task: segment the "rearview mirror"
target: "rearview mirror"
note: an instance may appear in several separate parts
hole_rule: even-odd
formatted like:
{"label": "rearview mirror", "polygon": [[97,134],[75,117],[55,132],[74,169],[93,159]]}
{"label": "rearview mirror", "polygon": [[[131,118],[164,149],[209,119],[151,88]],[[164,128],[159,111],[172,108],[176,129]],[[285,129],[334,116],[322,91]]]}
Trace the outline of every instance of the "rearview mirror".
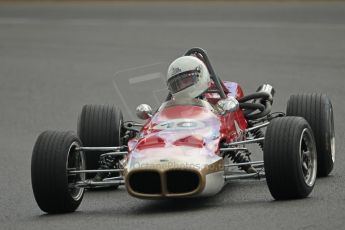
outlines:
{"label": "rearview mirror", "polygon": [[138,118],[145,120],[151,117],[152,117],[152,109],[149,105],[145,104],[140,104],[136,109],[136,114]]}
{"label": "rearview mirror", "polygon": [[219,100],[217,104],[224,112],[232,112],[236,111],[239,107],[239,102],[233,97],[227,97],[229,98]]}

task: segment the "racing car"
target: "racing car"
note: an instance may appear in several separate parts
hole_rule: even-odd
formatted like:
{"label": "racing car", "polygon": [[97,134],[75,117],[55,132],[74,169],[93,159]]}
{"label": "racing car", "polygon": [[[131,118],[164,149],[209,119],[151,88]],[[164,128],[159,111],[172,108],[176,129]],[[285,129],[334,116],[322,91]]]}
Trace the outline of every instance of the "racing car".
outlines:
{"label": "racing car", "polygon": [[[82,201],[85,191],[105,187],[115,189],[122,185],[131,196],[142,199],[173,199],[216,195],[229,181],[243,179],[265,179],[271,194],[275,200],[297,199],[307,197],[312,191],[317,177],[325,177],[332,171],[335,159],[335,135],[332,103],[327,95],[317,93],[292,95],[288,100],[286,112],[271,112],[275,90],[270,84],[260,85],[255,93],[246,94],[238,83],[221,80],[215,72],[205,51],[200,48],[192,48],[183,55],[196,57],[204,63],[210,75],[211,83],[207,91],[203,93],[202,98],[174,99],[170,94],[157,110],[153,111],[149,105],[143,103],[137,107],[136,114],[144,122],[124,121],[122,113],[118,107],[110,105],[85,105],[79,117],[77,134],[70,131],[45,131],[39,135],[33,149],[31,168],[32,187],[35,198],[40,209],[48,213],[63,213],[75,211]],[[257,149],[263,152],[263,160],[252,160],[252,151],[248,148],[250,144],[258,144]]]}

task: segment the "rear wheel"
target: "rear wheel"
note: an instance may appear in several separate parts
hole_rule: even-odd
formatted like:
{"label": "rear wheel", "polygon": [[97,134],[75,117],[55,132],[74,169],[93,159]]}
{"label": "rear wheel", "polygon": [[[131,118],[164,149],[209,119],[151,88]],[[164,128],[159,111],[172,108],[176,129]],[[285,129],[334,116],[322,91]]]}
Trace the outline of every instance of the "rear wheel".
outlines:
{"label": "rear wheel", "polygon": [[[117,107],[108,105],[84,105],[79,118],[78,125],[78,134],[84,146],[91,147],[112,147],[121,145],[121,138],[122,130],[123,116],[121,112]],[[87,169],[96,169],[100,168],[99,159],[100,161],[100,155],[105,152],[85,152],[85,154]],[[88,178],[95,176],[95,174],[87,174]]]}
{"label": "rear wheel", "polygon": [[318,167],[317,176],[327,176],[332,170],[334,165],[335,159],[335,139],[334,124],[333,111],[332,104],[330,100],[326,95],[322,94],[301,94],[297,95],[292,95],[289,100],[287,104],[287,116],[298,116],[302,117],[306,119],[310,125],[314,135],[317,149]]}
{"label": "rear wheel", "polygon": [[67,170],[72,168],[76,170],[81,170],[85,169],[85,160],[82,152],[75,150],[81,146],[81,142],[77,136],[71,132],[45,131],[38,138],[34,146],[31,164],[31,174],[33,193],[38,205],[42,211],[49,213],[59,213],[72,212],[76,210],[82,201],[84,193],[84,188],[77,188],[72,185],[78,181],[85,180],[85,174],[80,174],[68,175]]}
{"label": "rear wheel", "polygon": [[265,137],[264,154],[264,165],[267,184],[272,195],[276,200],[287,199],[294,199],[307,197],[313,189],[315,183],[317,170],[317,159],[316,148],[313,135],[310,126],[304,118],[298,117],[286,117],[273,119],[267,128]]}

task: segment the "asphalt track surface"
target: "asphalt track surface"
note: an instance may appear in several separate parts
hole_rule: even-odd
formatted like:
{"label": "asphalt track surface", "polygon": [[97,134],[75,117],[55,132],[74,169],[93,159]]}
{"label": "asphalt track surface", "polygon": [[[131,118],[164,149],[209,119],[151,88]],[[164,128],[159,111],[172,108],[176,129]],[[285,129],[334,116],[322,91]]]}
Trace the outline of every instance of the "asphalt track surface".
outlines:
{"label": "asphalt track surface", "polygon": [[[64,4],[0,5],[0,220],[0,229],[211,229],[344,229],[345,209],[345,185],[344,152],[345,126],[343,120],[345,116],[345,3],[285,3],[281,4],[267,3],[205,3],[201,4],[185,3],[139,3],[97,4]],[[224,79],[239,82],[247,92],[253,92],[261,83],[271,83],[276,89],[274,111],[284,111],[289,95],[301,92],[326,92],[333,101],[336,127],[336,163],[334,171],[328,178],[318,179],[312,195],[308,199],[279,202],[273,200],[264,181],[229,183],[221,193],[208,199],[175,201],[148,201],[131,198],[125,190],[88,192],[77,212],[63,215],[46,215],[40,211],[33,198],[30,179],[30,164],[32,147],[38,134],[45,129],[76,130],[77,118],[83,104],[92,103],[122,104],[115,86],[116,74],[126,69],[135,69],[139,66],[148,66],[157,63],[167,66],[169,62],[194,45],[207,49],[218,74]],[[125,95],[124,100],[137,100],[139,104],[141,99]],[[129,91],[126,85],[118,87],[122,93]]]}

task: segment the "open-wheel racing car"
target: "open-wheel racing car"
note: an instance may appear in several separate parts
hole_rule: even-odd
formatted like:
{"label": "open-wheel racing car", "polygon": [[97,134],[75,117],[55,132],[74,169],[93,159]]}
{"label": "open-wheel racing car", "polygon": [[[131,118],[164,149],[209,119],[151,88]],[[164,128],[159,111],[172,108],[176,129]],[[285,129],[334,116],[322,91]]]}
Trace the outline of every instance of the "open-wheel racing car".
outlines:
{"label": "open-wheel racing car", "polygon": [[[33,150],[31,170],[33,192],[38,205],[44,212],[51,213],[71,212],[77,209],[83,198],[85,190],[109,186],[113,188],[124,185],[128,193],[134,197],[146,199],[166,199],[216,195],[228,181],[247,178],[265,178],[272,196],[278,200],[304,198],[311,193],[317,176],[326,176],[333,170],[335,150],[335,141],[332,103],[325,94],[306,94],[292,95],[288,100],[286,112],[271,113],[274,93],[273,87],[267,84],[261,85],[255,93],[244,95],[242,88],[236,83],[222,80],[216,75],[204,50],[197,48],[192,48],[183,55],[196,57],[204,63],[209,72],[211,84],[203,96],[191,99],[174,99],[170,94],[157,111],[153,112],[150,106],[142,104],[137,107],[137,117],[146,120],[144,124],[132,121],[124,121],[121,111],[116,106],[102,105],[84,105],[79,118],[77,135],[72,132],[46,131],[39,135]],[[252,161],[247,144],[257,143],[263,152],[263,160]]]}

